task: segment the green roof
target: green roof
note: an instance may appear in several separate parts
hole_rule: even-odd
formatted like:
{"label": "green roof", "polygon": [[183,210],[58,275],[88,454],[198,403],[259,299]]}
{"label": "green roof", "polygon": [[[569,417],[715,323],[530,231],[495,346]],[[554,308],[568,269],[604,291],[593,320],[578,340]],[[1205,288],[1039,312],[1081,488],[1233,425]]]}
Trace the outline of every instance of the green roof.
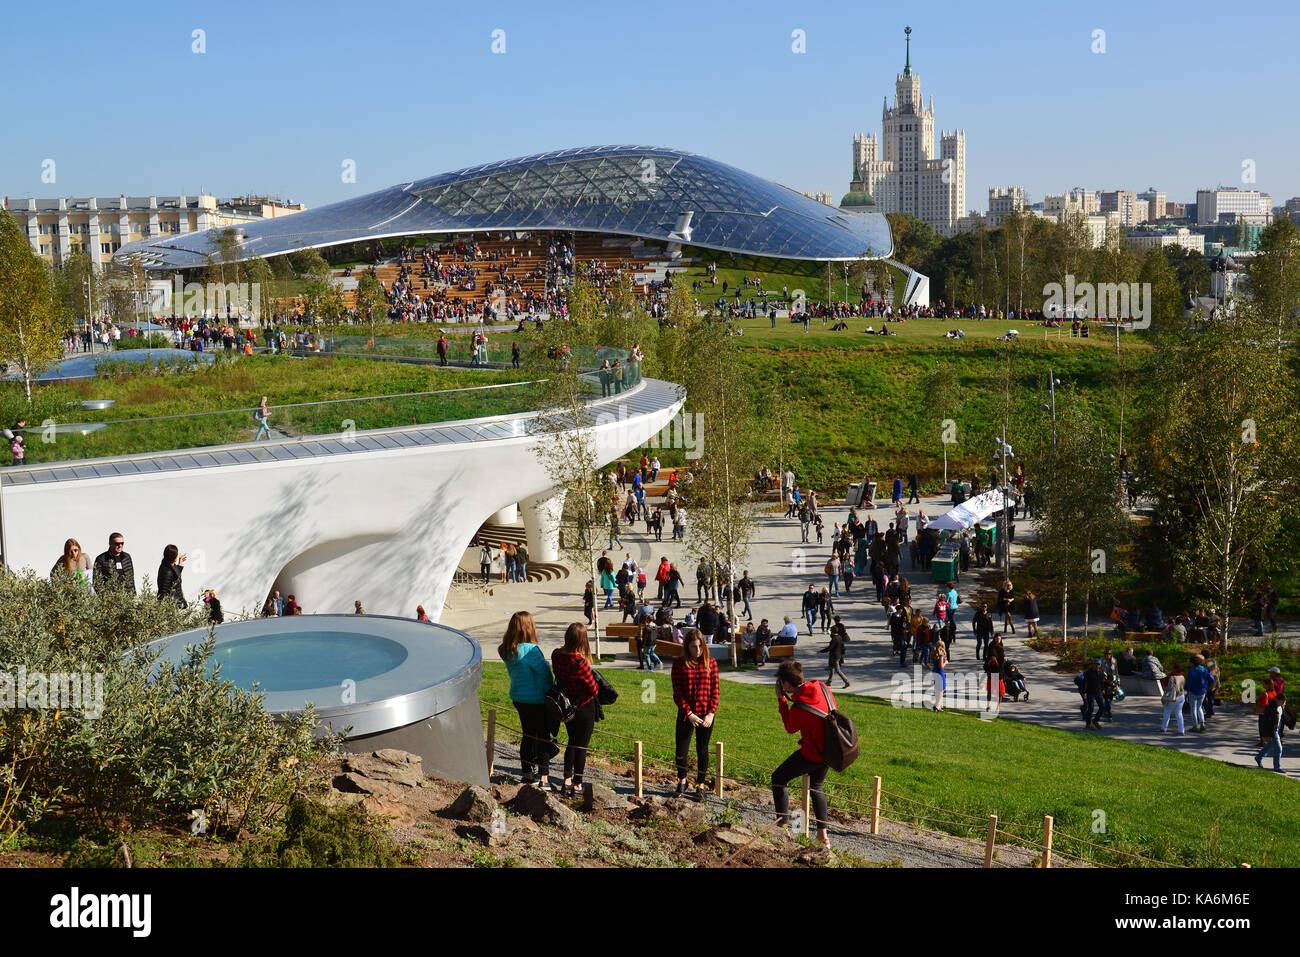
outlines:
{"label": "green roof", "polygon": [[865,192],[848,192],[842,199],[839,205],[842,207],[849,206],[875,206],[874,198],[869,194]]}

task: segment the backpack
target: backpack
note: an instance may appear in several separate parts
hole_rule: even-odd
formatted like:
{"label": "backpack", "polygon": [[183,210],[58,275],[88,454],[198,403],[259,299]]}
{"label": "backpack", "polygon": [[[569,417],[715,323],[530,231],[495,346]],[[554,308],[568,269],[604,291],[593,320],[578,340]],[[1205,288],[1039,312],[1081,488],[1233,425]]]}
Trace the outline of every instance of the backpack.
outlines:
{"label": "backpack", "polygon": [[[842,772],[852,765],[859,755],[858,735],[853,720],[834,707],[828,713],[803,702],[796,702],[794,706],[819,718],[825,719],[825,742],[823,756],[825,762],[833,771]],[[822,682],[817,683],[821,685],[827,704],[831,703],[831,697],[826,685]]]}

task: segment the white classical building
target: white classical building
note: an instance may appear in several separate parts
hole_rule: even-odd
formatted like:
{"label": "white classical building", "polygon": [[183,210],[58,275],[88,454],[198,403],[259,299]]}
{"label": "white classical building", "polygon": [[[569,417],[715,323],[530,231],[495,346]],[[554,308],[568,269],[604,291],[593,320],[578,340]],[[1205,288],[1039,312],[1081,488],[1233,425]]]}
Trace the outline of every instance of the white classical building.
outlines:
{"label": "white classical building", "polygon": [[1205,254],[1205,235],[1196,233],[1185,227],[1164,229],[1160,228],[1146,227],[1126,230],[1126,237],[1128,244],[1137,249],[1157,248],[1167,246],[1180,246],[1198,254]]}
{"label": "white classical building", "polygon": [[1013,185],[1006,187],[990,187],[988,193],[988,202],[989,208],[986,224],[990,229],[999,226],[1007,218],[1013,214],[1025,212],[1027,202],[1027,195],[1024,186]]}
{"label": "white classical building", "polygon": [[35,253],[53,266],[60,266],[73,252],[84,252],[97,267],[104,268],[123,244],[218,229],[299,212],[306,207],[267,197],[248,196],[221,201],[211,194],[134,197],[123,194],[113,197],[5,198],[6,208],[27,235]]}
{"label": "white classical building", "polygon": [[966,211],[966,147],[964,130],[941,131],[939,155],[935,155],[935,115],[932,95],[928,106],[922,103],[920,78],[910,68],[910,27],[906,27],[907,57],[904,71],[897,76],[894,106],[890,107],[886,98],[882,108],[882,136],[879,142],[874,134],[856,134],[853,143],[853,177],[849,193],[864,193],[873,199],[875,210],[885,213],[908,213],[927,223],[940,235],[951,236],[958,232],[958,221]]}

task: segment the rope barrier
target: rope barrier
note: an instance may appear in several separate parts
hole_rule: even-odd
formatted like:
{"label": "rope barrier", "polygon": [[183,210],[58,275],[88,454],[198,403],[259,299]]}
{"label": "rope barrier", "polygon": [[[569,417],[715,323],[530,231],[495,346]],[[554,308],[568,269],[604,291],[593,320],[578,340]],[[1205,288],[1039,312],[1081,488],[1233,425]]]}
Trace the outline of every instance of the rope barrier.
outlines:
{"label": "rope barrier", "polygon": [[[965,832],[986,829],[988,817],[942,807],[882,789],[882,813],[885,798],[965,819],[971,823],[922,816],[898,807],[897,812],[907,815],[910,820],[943,826]],[[643,753],[642,768],[659,768],[677,773],[676,750],[642,740]],[[1022,829],[1042,833],[1042,825],[999,820],[995,833],[1034,851],[1044,852],[1044,844],[1015,833],[1010,829]],[[1097,844],[1064,832],[1055,832],[1053,836],[1067,838],[1078,843],[1118,857],[1163,866],[1170,865],[1136,853]],[[874,786],[854,784],[850,782],[824,782],[823,793],[834,791],[838,800],[850,806],[872,812],[872,806],[853,799],[840,792],[857,790],[872,791]],[[728,753],[726,761],[756,770],[769,777],[776,770]],[[738,790],[765,790],[764,785],[723,774],[722,780]],[[589,746],[577,750],[589,753],[611,755],[631,760],[627,752]],[[1052,856],[1091,866],[1095,861],[1067,853],[1054,846]],[[672,756],[672,762],[659,763],[645,758],[644,751],[651,748]],[[592,731],[633,745],[639,740],[596,728]],[[502,723],[498,718],[496,728],[516,732],[522,740],[527,737],[522,728]],[[752,844],[752,839],[734,853],[728,861]],[[486,702],[480,702],[481,709],[491,708]],[[753,839],[771,830],[767,828]]]}

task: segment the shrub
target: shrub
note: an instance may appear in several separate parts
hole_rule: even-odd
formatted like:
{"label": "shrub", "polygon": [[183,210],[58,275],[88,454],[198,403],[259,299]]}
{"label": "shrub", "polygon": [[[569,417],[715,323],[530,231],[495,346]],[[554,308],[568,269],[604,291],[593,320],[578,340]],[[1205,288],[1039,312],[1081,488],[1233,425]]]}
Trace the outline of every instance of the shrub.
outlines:
{"label": "shrub", "polygon": [[162,349],[175,348],[175,343],[171,336],[162,332],[154,332],[133,337],[124,335],[123,338],[114,343],[114,349],[118,351],[141,349]]}
{"label": "shrub", "polygon": [[14,825],[35,821],[55,807],[83,822],[103,826],[188,823],[192,811],[201,810],[211,830],[236,825],[255,831],[310,778],[317,764],[337,746],[336,737],[313,738],[314,715],[309,711],[289,720],[276,720],[262,709],[262,695],[237,688],[208,664],[215,638],[193,647],[181,665],[158,661],[161,647],[148,648],[149,641],[197,625],[203,614],[148,595],[137,597],[114,590],[98,596],[62,573],[47,581],[29,573],[0,578],[0,619],[8,623],[0,637],[0,674],[85,673],[102,680],[102,714],[85,701],[82,708],[0,709],[0,795],[9,793]]}
{"label": "shrub", "polygon": [[301,798],[292,802],[283,818],[281,837],[244,848],[238,863],[246,867],[390,867],[402,863],[399,848],[382,827],[358,805],[347,807],[330,807]]}

